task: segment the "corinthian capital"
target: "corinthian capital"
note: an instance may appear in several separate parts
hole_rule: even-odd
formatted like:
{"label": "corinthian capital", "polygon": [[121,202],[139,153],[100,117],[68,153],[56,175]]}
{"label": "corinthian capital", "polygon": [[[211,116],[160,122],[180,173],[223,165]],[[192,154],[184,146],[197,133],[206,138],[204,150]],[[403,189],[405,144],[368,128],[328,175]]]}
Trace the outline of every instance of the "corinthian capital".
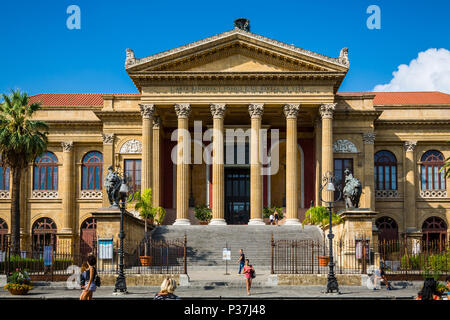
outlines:
{"label": "corinthian capital", "polygon": [[283,110],[286,117],[287,118],[296,118],[300,110],[300,104],[286,104],[285,106],[284,104]]}
{"label": "corinthian capital", "polygon": [[374,144],[375,139],[376,135],[376,133],[372,132],[367,132],[369,133],[364,133],[363,132],[362,137],[364,144]]}
{"label": "corinthian capital", "polygon": [[262,117],[264,109],[264,104],[250,104],[248,107],[249,113],[251,118],[258,118]]}
{"label": "corinthian capital", "polygon": [[73,148],[73,141],[65,141],[67,142],[63,142],[61,143],[63,150],[63,152],[71,152]]}
{"label": "corinthian capital", "polygon": [[154,116],[153,119],[153,128],[157,128],[156,129],[160,128],[161,124],[161,120],[160,116]]}
{"label": "corinthian capital", "polygon": [[114,135],[114,133],[106,134],[102,133],[103,143],[104,144],[113,144],[114,140],[115,133]]}
{"label": "corinthian capital", "polygon": [[338,103],[333,103],[329,104],[322,104],[320,107],[319,111],[321,115],[322,119],[332,119],[335,108],[337,104]]}
{"label": "corinthian capital", "polygon": [[155,110],[154,104],[139,104],[142,117],[145,119],[149,119],[152,117]]}
{"label": "corinthian capital", "polygon": [[417,144],[417,141],[405,141],[404,143],[404,147],[407,153],[408,152],[413,152]]}
{"label": "corinthian capital", "polygon": [[223,118],[225,114],[226,106],[225,104],[211,104],[210,107],[211,113],[214,119],[215,118]]}
{"label": "corinthian capital", "polygon": [[179,118],[188,118],[191,110],[190,104],[175,104],[174,108],[176,113]]}

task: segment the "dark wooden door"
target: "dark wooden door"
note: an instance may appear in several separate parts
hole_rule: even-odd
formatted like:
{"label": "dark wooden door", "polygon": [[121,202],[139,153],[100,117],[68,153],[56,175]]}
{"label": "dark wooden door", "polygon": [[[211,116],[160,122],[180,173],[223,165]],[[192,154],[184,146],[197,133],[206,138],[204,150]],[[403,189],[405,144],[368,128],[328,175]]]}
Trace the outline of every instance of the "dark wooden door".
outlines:
{"label": "dark wooden door", "polygon": [[248,167],[238,168],[235,167],[231,168],[225,168],[225,217],[227,224],[247,224],[249,220],[250,210],[250,170]]}

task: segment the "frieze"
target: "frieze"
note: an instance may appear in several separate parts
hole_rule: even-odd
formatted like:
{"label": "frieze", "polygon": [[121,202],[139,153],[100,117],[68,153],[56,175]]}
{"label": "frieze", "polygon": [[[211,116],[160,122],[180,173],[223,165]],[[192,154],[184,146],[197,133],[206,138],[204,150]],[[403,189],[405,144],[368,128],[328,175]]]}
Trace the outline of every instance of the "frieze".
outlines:
{"label": "frieze", "polygon": [[129,140],[123,144],[120,150],[120,154],[138,154],[142,153],[142,143],[138,140],[134,139],[130,139],[132,140]]}
{"label": "frieze", "polygon": [[339,139],[338,141],[337,139],[333,145],[333,152],[336,153],[358,153],[358,151],[355,145],[355,144],[348,140],[344,139]]}
{"label": "frieze", "polygon": [[146,94],[165,94],[175,95],[198,94],[255,94],[259,95],[264,94],[272,95],[273,94],[297,94],[301,93],[308,94],[320,94],[329,93],[330,91],[329,87],[305,86],[169,86],[165,87],[146,87]]}

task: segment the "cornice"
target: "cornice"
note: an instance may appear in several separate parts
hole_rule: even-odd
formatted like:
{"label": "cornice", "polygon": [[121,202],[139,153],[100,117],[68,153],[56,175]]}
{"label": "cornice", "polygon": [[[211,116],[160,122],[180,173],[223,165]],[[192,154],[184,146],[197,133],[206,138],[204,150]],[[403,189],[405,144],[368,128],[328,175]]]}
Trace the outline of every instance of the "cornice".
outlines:
{"label": "cornice", "polygon": [[58,120],[45,120],[45,121],[49,126],[50,128],[61,127],[86,127],[84,126],[93,127],[101,127],[103,122],[99,121],[78,121]]}
{"label": "cornice", "polygon": [[278,41],[256,34],[236,28],[235,29],[218,34],[181,46],[156,54],[142,58],[135,58],[134,51],[130,49],[126,50],[125,70],[130,71],[144,64],[157,61],[166,58],[188,53],[196,49],[204,47],[215,42],[220,42],[220,40],[234,39],[239,40],[246,40],[250,42],[257,43],[293,53],[301,54],[305,58],[313,60],[319,60],[338,67],[348,70],[349,66],[348,53],[348,49],[345,48],[341,50],[339,57],[335,58],[327,56],[304,49]]}
{"label": "cornice", "polygon": [[427,120],[418,119],[414,120],[376,120],[375,125],[380,126],[389,126],[408,125],[450,125],[450,119],[443,119]]}
{"label": "cornice", "polygon": [[382,113],[382,111],[370,110],[348,110],[339,109],[337,108],[334,112],[334,118],[336,119],[357,118],[371,118],[374,120],[378,119],[379,117]]}

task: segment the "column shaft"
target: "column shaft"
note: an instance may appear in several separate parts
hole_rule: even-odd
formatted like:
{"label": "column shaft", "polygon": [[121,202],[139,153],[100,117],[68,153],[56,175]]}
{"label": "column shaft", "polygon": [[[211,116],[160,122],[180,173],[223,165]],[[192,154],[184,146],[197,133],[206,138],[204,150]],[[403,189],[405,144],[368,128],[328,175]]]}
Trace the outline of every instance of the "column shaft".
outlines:
{"label": "column shaft", "polygon": [[62,196],[63,217],[62,222],[62,226],[61,233],[73,234],[73,222],[74,218],[73,214],[74,212],[73,208],[74,204],[74,188],[72,187],[74,183],[74,171],[73,142],[62,142],[63,150],[63,164],[62,169],[63,173]]}
{"label": "column shaft", "polygon": [[154,104],[141,104],[140,108],[142,116],[142,160],[141,183],[141,190],[152,188],[153,179],[152,176],[152,154],[153,150],[152,146],[153,142],[153,120]]}
{"label": "column shaft", "polygon": [[[321,182],[323,185],[323,178],[327,172],[333,172],[333,151],[332,147],[333,143],[333,114],[336,104],[324,104],[320,107],[320,111],[322,118],[322,169]],[[322,197],[324,201],[333,201],[333,192],[327,191],[322,191]]]}
{"label": "column shaft", "polygon": [[161,187],[162,187],[161,182],[161,129],[162,131],[161,125],[161,121],[159,117],[154,117],[153,120],[153,205],[156,207],[161,205],[161,196],[162,192]]}
{"label": "column shaft", "polygon": [[251,104],[249,107],[249,111],[251,118],[251,137],[250,182],[250,218],[249,225],[259,225],[264,224],[262,217],[262,181],[260,155],[260,135],[261,123],[264,105],[262,104]]}
{"label": "column shaft", "polygon": [[322,139],[321,132],[321,121],[317,118],[315,125],[315,137],[314,135],[315,141],[315,205],[318,206],[320,205],[319,194],[319,192],[321,184],[321,143]]}
{"label": "column shaft", "polygon": [[297,114],[298,114],[300,105],[284,105],[284,111],[286,118],[286,195],[286,224],[300,224],[298,217],[298,189],[297,182],[298,178],[297,163]]}
{"label": "column shaft", "polygon": [[213,217],[210,223],[212,225],[226,225],[224,217],[224,140],[223,134],[224,130],[224,123],[225,104],[211,104],[211,110],[213,117],[213,163],[212,174],[213,192],[212,211]]}
{"label": "column shaft", "polygon": [[406,150],[405,155],[405,184],[404,191],[405,189],[404,202],[405,230],[407,232],[417,232],[416,205],[416,197],[415,174],[415,154],[414,150],[417,143],[417,141],[407,141],[404,145]]}
{"label": "column shaft", "polygon": [[364,187],[363,191],[364,197],[364,207],[375,211],[375,191],[374,168],[374,150],[375,132],[363,133],[364,153]]}
{"label": "column shaft", "polygon": [[177,157],[177,163],[176,167],[177,173],[177,202],[176,215],[177,217],[174,225],[190,225],[189,216],[189,173],[190,151],[190,137],[188,129],[188,118],[190,111],[190,104],[177,104],[175,108],[178,118],[178,134]]}

